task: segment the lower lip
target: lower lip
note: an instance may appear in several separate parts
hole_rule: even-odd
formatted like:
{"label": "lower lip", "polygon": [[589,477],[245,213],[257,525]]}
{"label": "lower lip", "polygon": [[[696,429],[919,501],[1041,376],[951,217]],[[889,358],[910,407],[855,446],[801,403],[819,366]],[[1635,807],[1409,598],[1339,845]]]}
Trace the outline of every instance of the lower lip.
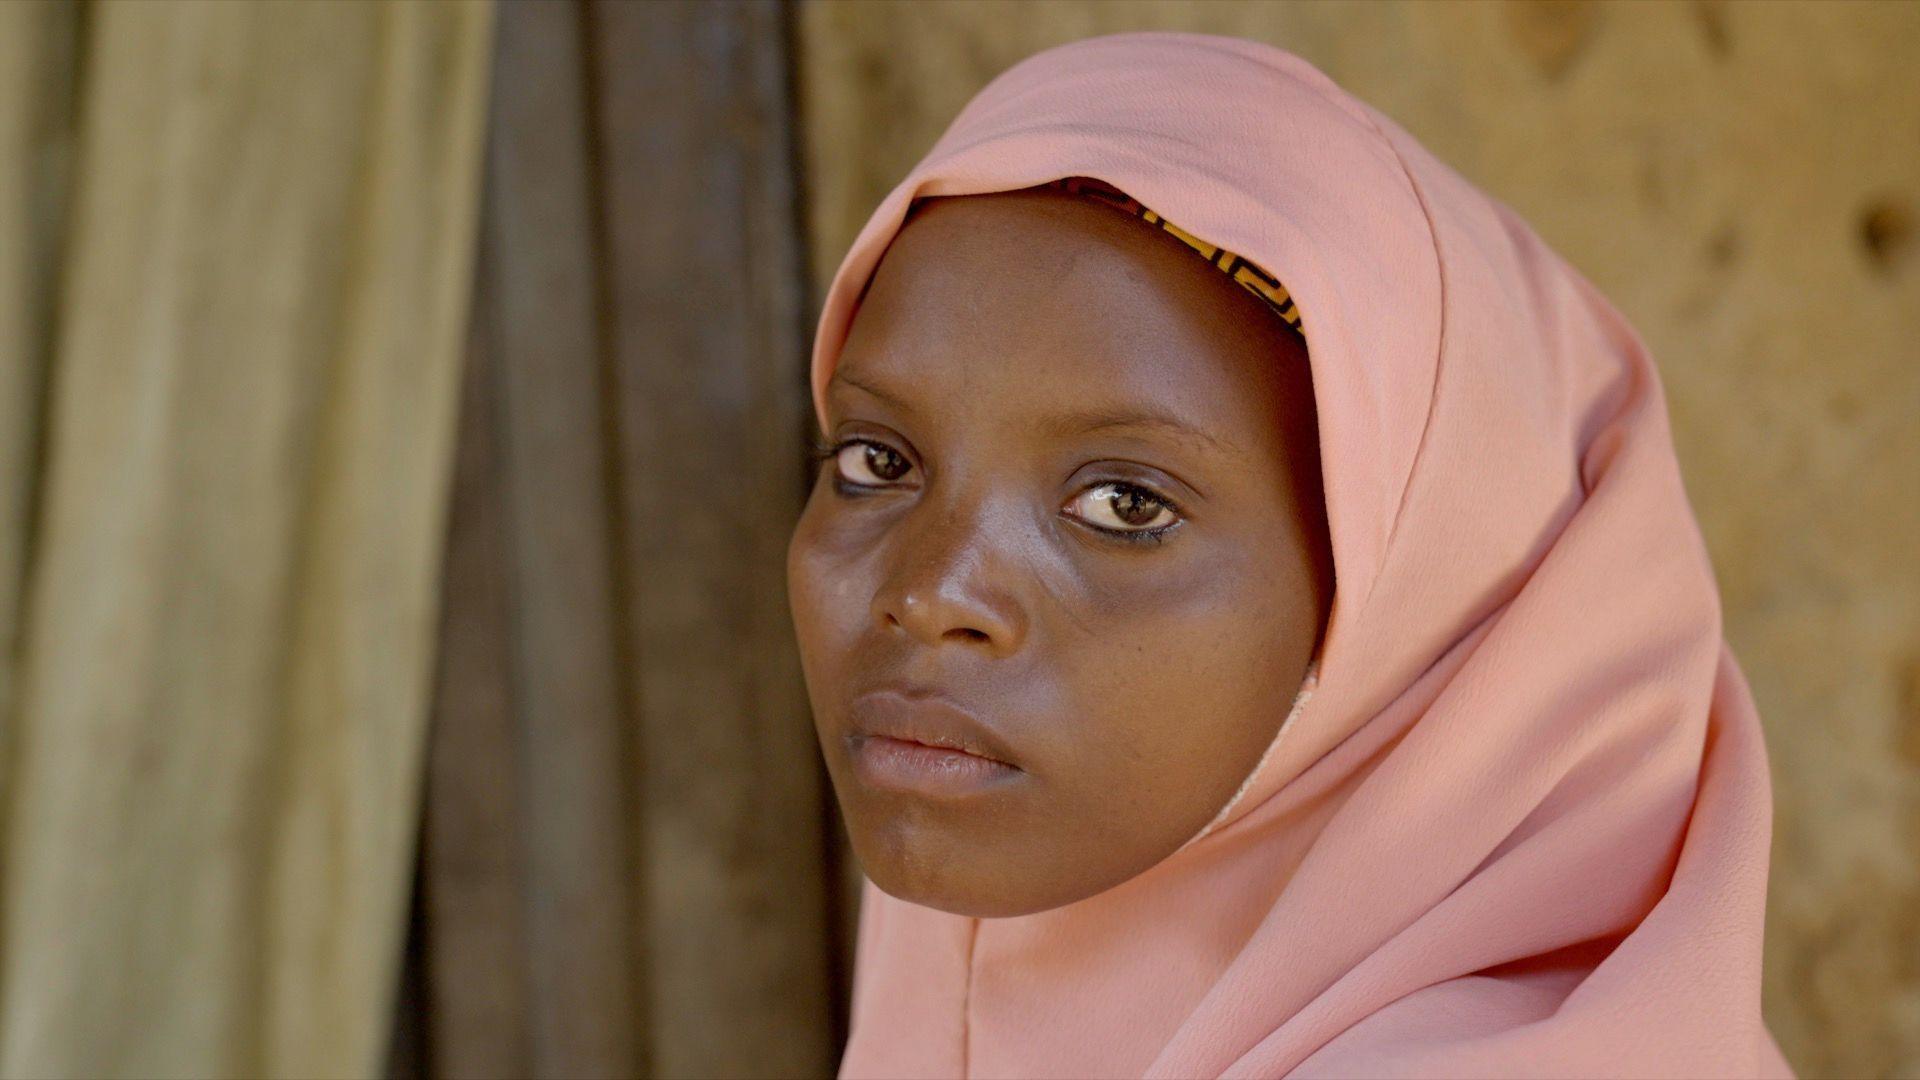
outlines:
{"label": "lower lip", "polygon": [[852,757],[857,770],[867,783],[873,786],[927,795],[952,797],[979,793],[1007,783],[1023,771],[1012,765],[960,751],[875,735],[855,735],[852,740]]}

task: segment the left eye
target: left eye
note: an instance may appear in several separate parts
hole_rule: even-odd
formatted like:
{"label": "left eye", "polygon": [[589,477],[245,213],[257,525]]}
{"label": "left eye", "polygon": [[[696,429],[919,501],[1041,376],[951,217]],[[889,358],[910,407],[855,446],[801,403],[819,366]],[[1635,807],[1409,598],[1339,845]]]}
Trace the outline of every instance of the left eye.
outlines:
{"label": "left eye", "polygon": [[1171,525],[1178,518],[1170,502],[1139,486],[1117,482],[1106,482],[1089,488],[1069,504],[1077,515],[1092,524],[1113,531],[1138,532],[1152,532]]}

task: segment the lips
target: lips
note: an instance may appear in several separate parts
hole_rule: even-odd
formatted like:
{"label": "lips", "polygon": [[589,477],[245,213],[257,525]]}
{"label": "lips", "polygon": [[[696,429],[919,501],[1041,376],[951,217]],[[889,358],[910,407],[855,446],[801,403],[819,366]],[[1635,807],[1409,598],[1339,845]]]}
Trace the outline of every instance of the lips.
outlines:
{"label": "lips", "polygon": [[1012,750],[987,723],[961,707],[923,691],[890,687],[868,692],[855,699],[849,711],[854,737],[880,737],[910,744],[958,752],[1006,767],[1019,768]]}

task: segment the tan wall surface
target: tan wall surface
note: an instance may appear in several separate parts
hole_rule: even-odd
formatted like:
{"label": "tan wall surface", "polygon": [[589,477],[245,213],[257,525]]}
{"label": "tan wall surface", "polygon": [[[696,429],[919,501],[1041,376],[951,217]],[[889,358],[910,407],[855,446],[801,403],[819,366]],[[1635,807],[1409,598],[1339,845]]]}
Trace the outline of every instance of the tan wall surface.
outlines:
{"label": "tan wall surface", "polygon": [[816,295],[873,207],[987,79],[1033,51],[1089,35],[1133,29],[1181,29],[1243,36],[1290,48],[1391,116],[1462,173],[1515,208],[1634,319],[1661,366],[1682,467],[1720,576],[1729,638],[1752,684],[1768,729],[1778,806],[1767,962],[1766,1016],[1790,1058],[1805,1075],[1920,1075],[1920,499],[1920,259],[1912,232],[1920,204],[1920,4],[1266,4],[1074,1],[1040,4],[812,0],[801,11],[802,103]]}

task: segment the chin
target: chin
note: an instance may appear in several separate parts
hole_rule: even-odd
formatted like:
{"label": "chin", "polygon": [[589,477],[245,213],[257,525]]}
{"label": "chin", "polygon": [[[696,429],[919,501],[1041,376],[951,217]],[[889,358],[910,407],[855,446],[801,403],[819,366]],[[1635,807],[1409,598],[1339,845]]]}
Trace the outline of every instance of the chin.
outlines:
{"label": "chin", "polygon": [[[893,821],[878,829],[853,829],[851,833],[854,851],[864,873],[883,893],[911,903],[959,915],[983,918],[1000,918],[1033,913],[1055,905],[1032,901],[1007,887],[1020,879],[1021,861],[981,859],[978,845],[967,844],[949,836],[928,837],[925,826]],[[956,854],[971,848],[972,857]]]}
{"label": "chin", "polygon": [[979,918],[1004,918],[1028,914],[1045,909],[1048,905],[1035,906],[1012,903],[1000,890],[956,887],[948,883],[930,883],[909,877],[902,878],[886,872],[886,868],[878,867],[863,861],[861,866],[877,888],[891,896],[920,906],[957,915]]}

